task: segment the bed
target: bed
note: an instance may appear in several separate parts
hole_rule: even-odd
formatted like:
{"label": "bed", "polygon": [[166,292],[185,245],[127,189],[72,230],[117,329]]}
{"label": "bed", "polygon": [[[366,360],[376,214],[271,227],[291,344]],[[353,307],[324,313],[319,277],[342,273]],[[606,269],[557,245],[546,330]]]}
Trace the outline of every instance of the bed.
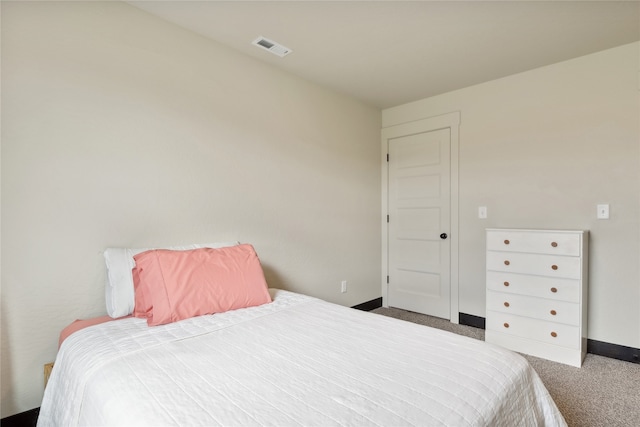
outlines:
{"label": "bed", "polygon": [[38,426],[78,426],[121,425],[144,426],[447,426],[562,426],[566,423],[538,376],[525,359],[517,354],[484,342],[396,319],[344,307],[307,296],[278,289],[268,289],[270,303],[212,314],[192,317],[151,327],[144,318],[129,317],[98,324],[78,330],[66,338],[60,347],[44,396],[38,421]]}

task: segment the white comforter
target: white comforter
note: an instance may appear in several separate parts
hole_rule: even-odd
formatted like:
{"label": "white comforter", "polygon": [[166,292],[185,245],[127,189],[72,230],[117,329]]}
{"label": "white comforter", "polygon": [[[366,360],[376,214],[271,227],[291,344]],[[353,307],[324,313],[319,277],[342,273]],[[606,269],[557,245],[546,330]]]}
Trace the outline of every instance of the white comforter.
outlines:
{"label": "white comforter", "polygon": [[336,425],[361,426],[553,426],[566,424],[538,376],[522,356],[486,343],[424,326],[347,308],[290,292],[273,290],[274,302],[263,306],[196,318],[162,326],[148,327],[143,320],[131,318],[94,326],[74,333],[61,346],[45,393],[38,422],[38,426],[115,425],[331,426]]}

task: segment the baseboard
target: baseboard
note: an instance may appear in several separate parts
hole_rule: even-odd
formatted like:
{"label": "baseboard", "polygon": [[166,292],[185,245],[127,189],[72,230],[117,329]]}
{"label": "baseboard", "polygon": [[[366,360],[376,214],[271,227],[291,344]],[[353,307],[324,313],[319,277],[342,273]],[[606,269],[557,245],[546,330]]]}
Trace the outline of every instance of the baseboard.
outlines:
{"label": "baseboard", "polygon": [[[587,353],[611,358],[628,362],[640,364],[640,349],[614,344],[588,339],[587,342]],[[459,324],[478,328],[485,329],[485,318],[463,313],[459,313]]]}
{"label": "baseboard", "polygon": [[0,419],[0,425],[3,427],[34,427],[36,426],[40,408],[39,407],[30,410],[7,417]]}
{"label": "baseboard", "polygon": [[612,358],[638,364],[640,364],[640,349],[619,345],[588,339],[587,342],[587,353],[589,353]]}
{"label": "baseboard", "polygon": [[485,318],[468,314],[463,313],[459,313],[459,324],[473,327],[481,329],[486,329],[485,323],[486,325]]}
{"label": "baseboard", "polygon": [[355,306],[351,307],[352,308],[364,311],[369,311],[382,307],[382,297],[380,297],[375,299],[359,304]]}

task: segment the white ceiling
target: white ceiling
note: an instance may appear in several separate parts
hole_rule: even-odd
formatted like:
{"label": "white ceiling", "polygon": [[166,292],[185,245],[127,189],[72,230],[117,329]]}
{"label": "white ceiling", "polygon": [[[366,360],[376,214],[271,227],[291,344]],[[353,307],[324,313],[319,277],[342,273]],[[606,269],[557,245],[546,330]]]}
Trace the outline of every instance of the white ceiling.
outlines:
{"label": "white ceiling", "polygon": [[[390,107],[632,42],[640,39],[640,1],[320,1],[166,1],[132,1],[128,3],[246,54],[306,79],[355,97],[380,108]],[[250,43],[259,36],[263,36],[291,48],[294,52],[282,59]]]}

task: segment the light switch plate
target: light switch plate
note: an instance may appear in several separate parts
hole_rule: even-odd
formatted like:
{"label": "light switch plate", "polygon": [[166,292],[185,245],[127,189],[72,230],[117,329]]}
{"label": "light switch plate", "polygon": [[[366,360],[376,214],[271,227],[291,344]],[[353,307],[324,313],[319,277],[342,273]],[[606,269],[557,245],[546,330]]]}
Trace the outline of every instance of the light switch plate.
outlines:
{"label": "light switch plate", "polygon": [[597,219],[609,219],[609,204],[598,204],[597,207]]}
{"label": "light switch plate", "polygon": [[482,206],[478,207],[478,218],[481,219],[486,219],[487,217],[487,207],[485,206]]}

